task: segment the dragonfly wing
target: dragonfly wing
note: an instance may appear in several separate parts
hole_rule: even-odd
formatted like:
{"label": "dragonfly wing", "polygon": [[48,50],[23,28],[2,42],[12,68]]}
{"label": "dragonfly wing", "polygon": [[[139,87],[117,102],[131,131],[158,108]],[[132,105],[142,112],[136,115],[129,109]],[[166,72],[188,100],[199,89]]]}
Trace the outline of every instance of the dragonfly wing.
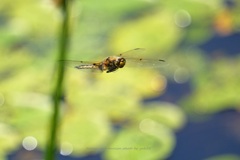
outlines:
{"label": "dragonfly wing", "polygon": [[146,50],[143,48],[135,48],[135,49],[124,52],[119,54],[118,56],[126,58],[129,57],[136,58],[134,57],[139,57],[139,55],[140,55]]}
{"label": "dragonfly wing", "polygon": [[153,67],[153,68],[166,66],[166,62],[164,60],[160,59],[151,59],[145,58],[146,56],[145,52],[144,54],[145,49],[143,48],[135,48],[135,49],[124,52],[118,55],[121,57],[125,58],[126,60],[126,66],[129,67]]}
{"label": "dragonfly wing", "polygon": [[152,68],[163,67],[167,65],[167,64],[164,60],[160,59],[149,59],[133,58],[126,58],[126,67],[145,67]]}

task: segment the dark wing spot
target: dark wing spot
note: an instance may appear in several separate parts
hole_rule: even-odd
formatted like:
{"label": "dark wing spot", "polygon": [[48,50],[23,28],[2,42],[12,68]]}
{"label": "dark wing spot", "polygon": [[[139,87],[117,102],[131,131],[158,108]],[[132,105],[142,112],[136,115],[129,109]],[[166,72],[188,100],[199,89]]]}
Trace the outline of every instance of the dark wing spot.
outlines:
{"label": "dark wing spot", "polygon": [[159,61],[165,62],[165,60],[159,59]]}
{"label": "dark wing spot", "polygon": [[133,50],[138,50],[142,48],[136,48]]}
{"label": "dark wing spot", "polygon": [[142,61],[142,58],[138,59],[141,61]]}

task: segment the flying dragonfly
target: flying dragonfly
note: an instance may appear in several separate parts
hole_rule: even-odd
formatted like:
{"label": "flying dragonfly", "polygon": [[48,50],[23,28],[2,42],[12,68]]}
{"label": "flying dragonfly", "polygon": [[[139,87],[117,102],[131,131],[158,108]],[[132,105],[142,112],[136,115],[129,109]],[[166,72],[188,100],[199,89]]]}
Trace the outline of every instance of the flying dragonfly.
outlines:
{"label": "flying dragonfly", "polygon": [[161,67],[165,61],[161,59],[151,59],[141,58],[137,57],[137,55],[145,50],[146,49],[140,48],[135,48],[135,49],[127,51],[115,56],[109,56],[102,61],[97,62],[81,61],[69,60],[65,60],[67,64],[69,64],[75,68],[78,69],[82,70],[83,69],[89,69],[94,71],[97,70],[103,72],[110,73],[115,71],[125,66],[140,67]]}

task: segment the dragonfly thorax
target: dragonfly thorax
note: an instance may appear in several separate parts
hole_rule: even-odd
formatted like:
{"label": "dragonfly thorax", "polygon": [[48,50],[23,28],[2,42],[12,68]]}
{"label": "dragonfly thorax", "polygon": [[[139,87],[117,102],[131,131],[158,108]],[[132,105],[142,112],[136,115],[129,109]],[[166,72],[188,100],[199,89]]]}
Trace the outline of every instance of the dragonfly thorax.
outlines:
{"label": "dragonfly thorax", "polygon": [[115,71],[120,68],[123,68],[125,66],[126,62],[125,58],[122,57],[112,56],[110,57],[109,57],[103,62],[105,66],[104,68],[106,68],[108,74],[109,73]]}

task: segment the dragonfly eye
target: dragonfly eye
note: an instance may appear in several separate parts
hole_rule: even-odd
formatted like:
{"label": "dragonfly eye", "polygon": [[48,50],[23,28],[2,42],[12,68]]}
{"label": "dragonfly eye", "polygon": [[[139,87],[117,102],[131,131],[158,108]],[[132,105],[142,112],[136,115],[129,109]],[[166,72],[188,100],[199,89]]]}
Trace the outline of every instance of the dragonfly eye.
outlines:
{"label": "dragonfly eye", "polygon": [[119,60],[118,58],[117,65],[119,68],[123,68],[125,66],[126,62],[127,61],[123,58],[120,58]]}

